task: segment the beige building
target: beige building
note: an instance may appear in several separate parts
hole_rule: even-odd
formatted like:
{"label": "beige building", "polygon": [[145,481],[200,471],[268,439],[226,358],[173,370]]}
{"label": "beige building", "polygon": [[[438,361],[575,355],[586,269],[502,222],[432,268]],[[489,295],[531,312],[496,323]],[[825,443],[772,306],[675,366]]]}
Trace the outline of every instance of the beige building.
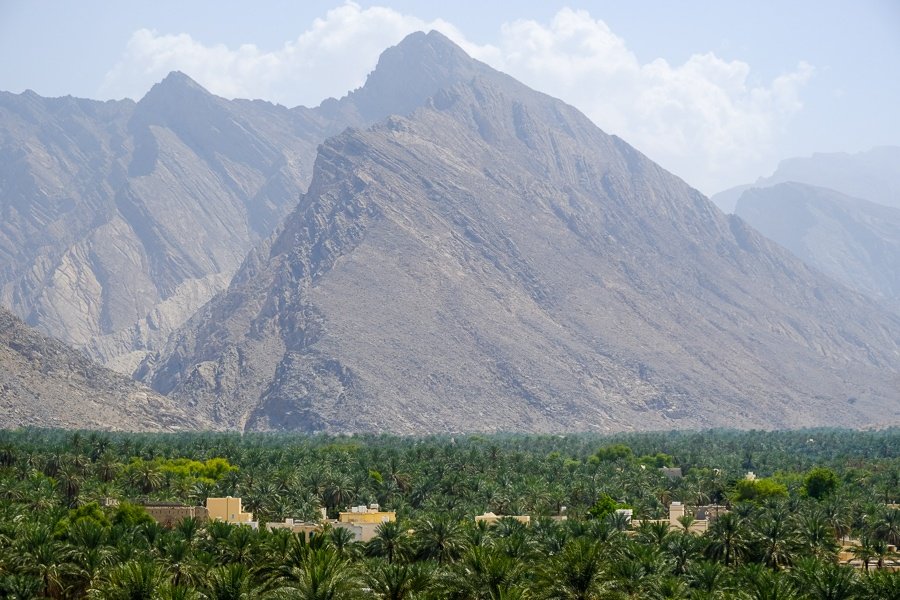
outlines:
{"label": "beige building", "polygon": [[483,514],[475,517],[475,523],[484,522],[488,525],[493,525],[502,519],[507,518],[513,519],[525,525],[530,525],[531,517],[527,515],[497,515],[492,512],[487,512]]}
{"label": "beige building", "polygon": [[380,511],[380,507],[376,503],[368,506],[363,505],[351,507],[348,511],[340,512],[336,522],[330,522],[333,526],[350,530],[357,541],[368,542],[376,536],[378,527],[383,523],[396,521],[396,513],[392,511]]}
{"label": "beige building", "polygon": [[[691,533],[700,534],[706,531],[714,520],[728,511],[724,507],[717,505],[700,506],[692,513],[693,519],[686,531]],[[679,519],[685,516],[687,507],[680,502],[674,501],[669,506],[669,515],[667,519],[643,521],[637,520],[632,520],[632,528],[638,528],[643,522],[652,523],[668,523],[671,529],[682,530],[683,526]]]}
{"label": "beige building", "polygon": [[164,527],[171,528],[184,519],[189,517],[194,518],[204,524],[208,521],[208,513],[206,508],[201,506],[188,506],[178,503],[155,502],[142,505],[148,514],[158,523]]}
{"label": "beige building", "polygon": [[278,529],[287,529],[296,534],[303,535],[307,543],[313,535],[321,533],[324,529],[323,524],[303,521],[297,521],[287,517],[283,523],[267,523],[266,528],[270,531]]}
{"label": "beige building", "polygon": [[223,498],[207,498],[206,505],[206,509],[208,512],[209,519],[241,524],[254,525],[252,512],[242,512],[242,501],[240,497],[234,497],[228,496]]}

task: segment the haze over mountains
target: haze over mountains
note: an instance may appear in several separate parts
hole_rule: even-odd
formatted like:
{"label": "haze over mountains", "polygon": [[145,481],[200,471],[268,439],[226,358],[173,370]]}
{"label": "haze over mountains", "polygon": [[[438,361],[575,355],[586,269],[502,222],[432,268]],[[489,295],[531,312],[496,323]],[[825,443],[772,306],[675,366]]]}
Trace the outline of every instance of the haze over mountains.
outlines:
{"label": "haze over mountains", "polygon": [[743,192],[751,188],[764,188],[787,182],[801,183],[834,190],[850,197],[866,199],[872,202],[900,209],[900,146],[882,146],[860,153],[817,153],[807,157],[797,157],[783,160],[771,176],[759,178],[755,183],[742,185],[714,194],[711,198],[724,212],[734,212],[738,200]]}
{"label": "haze over mountains", "polygon": [[850,287],[896,307],[900,296],[900,209],[890,207],[845,195],[831,189],[796,183],[782,183],[769,187],[749,189],[740,196],[735,213],[772,239],[783,245],[809,264]]}
{"label": "haze over mountains", "polygon": [[781,244],[815,268],[858,291],[885,303],[888,308],[896,310],[900,278],[900,147],[886,146],[856,154],[834,153],[784,160],[772,176],[716,194],[713,198],[723,209],[732,211],[770,238]]}
{"label": "haze over mountains", "polygon": [[4,302],[41,327],[123,368],[143,360],[138,374],[155,389],[219,426],[240,429],[425,432],[491,430],[555,431],[727,426],[869,425],[900,421],[900,316],[824,276],[641,155],[624,141],[601,131],[579,112],[471,59],[442,35],[416,33],[385,53],[362,89],[313,109],[288,109],[260,102],[228,101],[209,95],[183,75],[172,75],[137,104],[42,99],[29,95],[0,97],[3,153],[11,157],[0,183],[4,223],[0,230]]}

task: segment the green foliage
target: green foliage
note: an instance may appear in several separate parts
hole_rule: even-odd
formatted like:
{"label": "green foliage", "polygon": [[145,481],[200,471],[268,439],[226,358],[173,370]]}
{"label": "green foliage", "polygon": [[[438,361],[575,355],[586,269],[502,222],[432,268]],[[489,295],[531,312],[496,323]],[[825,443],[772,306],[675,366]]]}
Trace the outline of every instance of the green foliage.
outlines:
{"label": "green foliage", "polygon": [[[405,598],[409,600],[563,598],[897,598],[900,574],[877,569],[893,559],[887,548],[900,540],[900,512],[884,505],[900,500],[900,431],[686,432],[609,435],[464,435],[405,438],[377,435],[340,436],[212,433],[136,434],[24,430],[0,432],[0,598],[154,598],[160,600],[196,600],[216,598],[356,598]],[[375,502],[398,513],[398,521],[382,524],[372,542],[355,542],[349,530],[333,528],[308,540],[292,533],[186,520],[173,529],[160,528],[140,506],[123,502],[115,509],[101,509],[93,500],[108,497],[202,504],[207,496],[241,495],[245,506],[267,521],[316,517],[320,509]],[[678,500],[690,507],[718,502],[731,504],[702,536],[686,532],[688,519],[674,530],[664,520],[668,503]],[[854,554],[869,566],[869,574],[835,564],[841,540],[859,540]],[[506,518],[494,526],[476,525],[472,517],[488,510],[503,515],[531,514],[530,527]],[[647,522],[635,531],[613,511],[628,504]],[[684,469],[683,479],[665,478],[655,467],[677,463]],[[768,476],[751,483],[740,479],[748,466]],[[565,523],[547,517],[566,513]],[[829,491],[817,494],[819,479]]]}
{"label": "green foliage", "polygon": [[602,519],[616,512],[616,510],[621,509],[628,508],[628,506],[615,501],[612,497],[607,494],[603,493],[598,498],[594,504],[588,509],[588,514],[595,519]]}
{"label": "green foliage", "polygon": [[803,490],[807,496],[817,499],[822,499],[834,493],[840,485],[840,479],[834,471],[825,467],[816,467],[809,471],[803,481]]}
{"label": "green foliage", "polygon": [[746,501],[759,502],[775,498],[786,498],[788,495],[787,487],[783,484],[768,478],[762,478],[760,479],[742,479],[737,482],[734,487],[731,499],[735,502],[742,502]]}
{"label": "green foliage", "polygon": [[633,452],[631,448],[624,444],[618,443],[620,444],[614,444],[600,448],[595,455],[600,462],[609,462],[626,459],[630,459],[633,455]]}
{"label": "green foliage", "polygon": [[113,525],[119,525],[131,528],[144,524],[155,524],[153,519],[142,506],[128,502],[121,502],[113,511],[111,521]]}
{"label": "green foliage", "polygon": [[644,455],[638,458],[637,462],[643,465],[657,468],[670,467],[674,467],[674,458],[670,455],[660,452],[652,455]]}
{"label": "green foliage", "polygon": [[72,527],[79,523],[87,521],[95,524],[101,527],[108,527],[112,524],[107,516],[96,502],[92,502],[74,509],[70,509],[64,517],[58,521],[54,530],[54,534],[58,537],[64,537]]}

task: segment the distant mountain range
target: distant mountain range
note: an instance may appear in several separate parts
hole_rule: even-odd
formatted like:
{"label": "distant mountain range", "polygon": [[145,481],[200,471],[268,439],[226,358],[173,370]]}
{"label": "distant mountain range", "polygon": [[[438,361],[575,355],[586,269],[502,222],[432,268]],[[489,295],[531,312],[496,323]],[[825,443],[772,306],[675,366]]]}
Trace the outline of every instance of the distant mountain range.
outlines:
{"label": "distant mountain range", "polygon": [[288,109],[260,102],[228,101],[210,95],[183,75],[173,74],[136,104],[42,99],[29,95],[0,97],[0,107],[30,105],[0,114],[3,156],[22,154],[0,181],[2,210],[16,218],[0,226],[3,301],[29,321],[126,371],[137,364],[140,379],[217,428],[316,431],[600,431],[725,426],[873,425],[900,422],[900,316],[814,270],[734,216],[723,215],[710,201],[618,138],[603,133],[578,111],[472,59],[441,34],[412,34],[384,54],[363,88],[313,109]]}
{"label": "distant mountain range", "polygon": [[858,291],[885,303],[888,308],[895,309],[900,298],[900,147],[887,146],[856,154],[816,154],[810,157],[789,159],[782,162],[772,176],[758,179],[756,183],[735,187],[712,197],[723,209],[732,211],[767,236],[789,249],[813,267]]}
{"label": "distant mountain range", "polygon": [[843,153],[818,153],[808,157],[799,157],[783,160],[771,176],[759,178],[755,183],[737,186],[713,195],[710,199],[726,212],[732,213],[742,193],[748,189],[770,187],[780,183],[793,182],[831,189],[848,196],[900,209],[900,146],[883,146],[855,154]]}
{"label": "distant mountain range", "polygon": [[850,287],[895,306],[900,297],[900,209],[894,208],[847,196],[831,189],[796,183],[783,183],[769,187],[749,189],[741,195],[735,213],[772,239],[783,245],[812,266]]}

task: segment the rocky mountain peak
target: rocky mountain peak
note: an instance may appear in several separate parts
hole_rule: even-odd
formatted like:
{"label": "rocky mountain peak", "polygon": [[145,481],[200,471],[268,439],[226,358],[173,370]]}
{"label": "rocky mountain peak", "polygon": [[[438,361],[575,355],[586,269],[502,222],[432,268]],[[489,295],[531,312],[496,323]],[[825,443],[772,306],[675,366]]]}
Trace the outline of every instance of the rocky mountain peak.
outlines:
{"label": "rocky mountain peak", "polygon": [[368,76],[365,85],[346,96],[341,102],[353,105],[365,122],[373,122],[392,114],[406,114],[421,106],[425,101],[439,90],[470,79],[480,73],[493,72],[490,68],[468,56],[459,46],[437,31],[427,33],[417,32],[409,35],[397,45],[382,52],[376,67]]}

